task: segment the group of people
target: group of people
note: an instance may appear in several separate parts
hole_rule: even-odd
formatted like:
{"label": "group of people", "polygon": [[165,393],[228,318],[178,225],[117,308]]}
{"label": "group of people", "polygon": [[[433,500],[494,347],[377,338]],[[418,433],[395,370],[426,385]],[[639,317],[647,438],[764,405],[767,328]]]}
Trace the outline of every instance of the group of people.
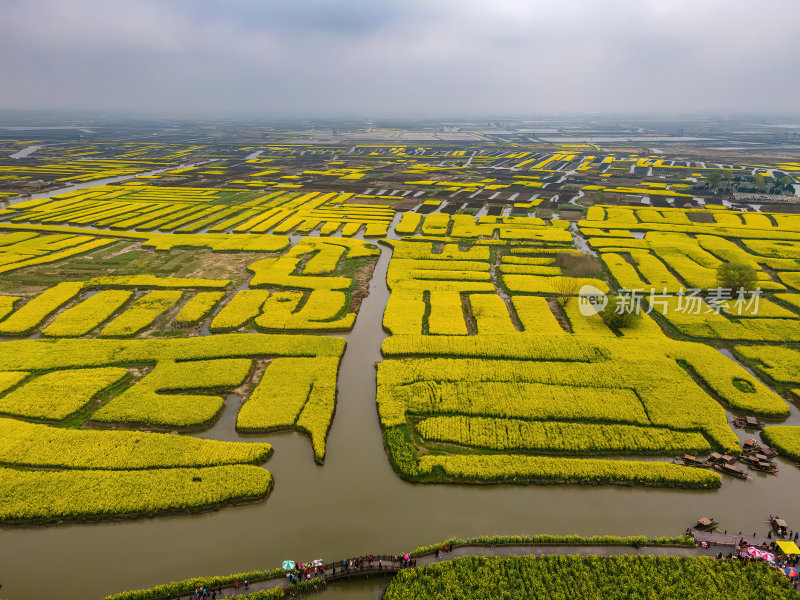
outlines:
{"label": "group of people", "polygon": [[295,569],[287,574],[291,584],[296,584],[302,581],[308,581],[314,578],[324,576],[324,566],[313,563],[304,563],[299,561],[295,563]]}
{"label": "group of people", "polygon": [[[405,566],[409,566],[403,558],[396,555],[383,557],[381,556],[375,557],[375,555],[367,555],[348,559],[342,559],[340,567],[340,572],[360,571],[365,569],[372,570],[376,568],[383,571],[384,559],[388,562],[395,563],[401,562]],[[338,563],[333,564],[333,574],[336,575],[336,568]]]}
{"label": "group of people", "polygon": [[[337,566],[341,573],[368,570],[383,570],[384,558],[388,564],[389,560],[395,565],[399,564],[401,568],[411,568],[416,567],[417,563],[416,559],[407,554],[402,556],[398,555],[387,557],[368,555],[345,559],[332,565],[332,574],[336,576]],[[294,584],[325,576],[325,566],[318,563],[305,563],[297,561],[293,570],[287,573],[290,583]],[[195,600],[215,600],[222,597],[223,588],[220,586],[216,588],[197,588],[194,595]],[[452,552],[452,545],[446,545],[436,551],[436,558],[441,558],[444,553]],[[235,591],[240,590],[240,584],[237,580],[233,586]],[[249,582],[244,580],[243,585],[244,590],[249,590]]]}
{"label": "group of people", "polygon": [[[194,594],[195,600],[215,600],[224,596],[222,594],[223,590],[222,586],[218,586],[217,588],[197,588]],[[233,585],[234,593],[243,588],[245,591],[249,590],[249,581],[245,580],[242,585],[237,579]]]}
{"label": "group of people", "polygon": [[[406,560],[399,556],[386,557],[371,555],[362,556],[344,559],[331,565],[331,573],[335,576],[338,568],[339,573],[344,573],[367,570],[383,570],[384,563],[384,559],[391,560],[394,564],[399,562],[405,567],[415,565],[416,561],[412,559]],[[287,574],[292,584],[305,580],[307,581],[313,578],[324,577],[325,573],[325,566],[318,564],[310,563],[296,562],[295,569]]]}
{"label": "group of people", "polygon": [[452,551],[452,546],[450,545],[446,545],[441,549],[437,549],[436,552],[436,558],[439,559],[445,553],[453,552]]}
{"label": "group of people", "polygon": [[[717,558],[721,560],[738,560],[745,564],[753,562],[762,562],[761,560],[741,553],[737,554],[730,552],[724,556],[722,552],[718,552]],[[797,565],[799,559],[795,558],[793,560],[777,561],[771,564],[772,567],[780,569]],[[800,586],[800,578],[796,577],[790,577],[790,580],[796,591]]]}

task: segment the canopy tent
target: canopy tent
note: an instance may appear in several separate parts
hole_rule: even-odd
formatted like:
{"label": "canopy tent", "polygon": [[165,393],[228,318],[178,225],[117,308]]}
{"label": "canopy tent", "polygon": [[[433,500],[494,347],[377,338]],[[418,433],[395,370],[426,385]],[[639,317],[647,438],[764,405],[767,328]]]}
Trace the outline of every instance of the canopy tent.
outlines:
{"label": "canopy tent", "polygon": [[795,542],[791,541],[778,541],[777,544],[778,547],[784,555],[800,555],[800,549]]}

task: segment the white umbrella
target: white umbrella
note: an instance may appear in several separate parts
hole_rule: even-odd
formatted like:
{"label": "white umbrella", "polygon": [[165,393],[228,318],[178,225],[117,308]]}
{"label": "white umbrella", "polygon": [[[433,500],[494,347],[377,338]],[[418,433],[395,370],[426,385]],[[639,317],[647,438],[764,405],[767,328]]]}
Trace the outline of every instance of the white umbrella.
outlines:
{"label": "white umbrella", "polygon": [[295,562],[290,560],[283,561],[282,568],[286,571],[290,571],[294,569],[296,565],[295,566]]}
{"label": "white umbrella", "polygon": [[315,566],[319,567],[324,566],[325,562],[321,559],[315,559],[312,564]]}

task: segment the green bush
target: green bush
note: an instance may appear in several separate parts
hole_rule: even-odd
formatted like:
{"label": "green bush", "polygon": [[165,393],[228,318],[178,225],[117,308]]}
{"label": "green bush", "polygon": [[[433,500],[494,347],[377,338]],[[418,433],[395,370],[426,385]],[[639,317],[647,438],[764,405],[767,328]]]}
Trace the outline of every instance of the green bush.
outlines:
{"label": "green bush", "polygon": [[[145,600],[176,595],[182,595],[194,592],[197,588],[213,588],[230,585],[237,581],[241,582],[246,580],[251,582],[274,578],[285,574],[281,568],[269,570],[261,570],[237,573],[221,576],[199,577],[166,584],[147,589],[128,591],[109,596],[103,600]],[[282,597],[282,589],[281,595],[259,596],[252,594],[244,596],[248,600],[265,600]],[[274,593],[270,589],[267,593]],[[261,594],[266,592],[258,592],[255,594]]]}
{"label": "green bush", "polygon": [[641,546],[671,546],[694,547],[695,543],[691,537],[684,535],[676,537],[665,537],[649,538],[645,536],[629,536],[625,537],[606,535],[597,535],[589,537],[574,535],[558,535],[541,534],[529,536],[481,536],[464,539],[458,538],[452,538],[443,542],[431,545],[418,547],[411,552],[411,556],[419,556],[435,552],[447,546],[453,547],[471,545],[481,545],[485,546],[500,545],[573,545],[577,546],[600,545],[627,546],[637,544]]}

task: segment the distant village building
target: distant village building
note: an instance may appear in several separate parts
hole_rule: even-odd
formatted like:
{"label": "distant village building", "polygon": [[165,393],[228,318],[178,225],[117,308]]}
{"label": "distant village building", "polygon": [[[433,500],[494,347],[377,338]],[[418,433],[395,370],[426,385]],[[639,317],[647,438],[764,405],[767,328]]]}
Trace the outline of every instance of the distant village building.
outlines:
{"label": "distant village building", "polygon": [[733,201],[739,203],[757,203],[761,204],[766,203],[800,203],[800,196],[792,195],[763,194],[757,193],[747,193],[733,192]]}

